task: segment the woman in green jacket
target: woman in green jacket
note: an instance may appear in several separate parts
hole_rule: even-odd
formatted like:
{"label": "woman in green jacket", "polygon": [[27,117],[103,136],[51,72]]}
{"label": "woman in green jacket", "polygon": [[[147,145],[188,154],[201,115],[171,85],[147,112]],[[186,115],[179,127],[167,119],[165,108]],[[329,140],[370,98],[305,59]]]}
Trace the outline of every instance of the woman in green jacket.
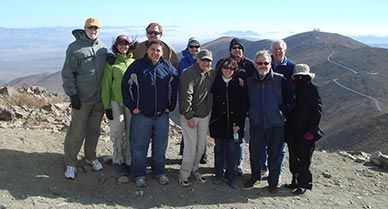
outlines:
{"label": "woman in green jacket", "polygon": [[120,177],[128,175],[128,167],[130,166],[131,160],[129,142],[129,131],[131,116],[130,112],[123,103],[121,88],[122,77],[129,66],[134,60],[131,51],[136,45],[125,35],[119,35],[116,39],[112,47],[112,50],[115,56],[108,56],[104,70],[102,86],[102,101],[106,115],[109,120],[110,126],[110,138],[113,144],[113,150],[112,159],[113,163],[117,169],[118,174]]}

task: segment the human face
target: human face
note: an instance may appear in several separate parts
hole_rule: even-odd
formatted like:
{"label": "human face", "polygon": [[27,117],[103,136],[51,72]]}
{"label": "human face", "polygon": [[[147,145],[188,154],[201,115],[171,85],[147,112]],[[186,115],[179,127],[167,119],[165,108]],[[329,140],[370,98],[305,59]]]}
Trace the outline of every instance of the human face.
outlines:
{"label": "human face", "polygon": [[160,40],[160,39],[162,35],[162,33],[160,31],[158,26],[153,26],[155,27],[149,27],[146,32],[147,33],[147,37],[148,41],[155,40]]}
{"label": "human face", "polygon": [[211,70],[211,67],[212,61],[207,59],[201,59],[203,60],[198,60],[198,64],[200,68],[203,72],[207,72]]}
{"label": "human face", "polygon": [[200,51],[201,50],[199,45],[195,44],[190,44],[188,47],[189,53],[194,56],[198,55],[198,54]]}
{"label": "human face", "polygon": [[231,49],[231,54],[234,59],[238,59],[238,60],[242,58],[243,56],[243,51],[241,46],[239,45],[234,45]]}
{"label": "human face", "polygon": [[282,43],[275,43],[272,47],[272,53],[274,58],[274,62],[278,64],[280,63],[280,62],[284,57],[286,53],[286,50],[285,45],[284,47]]}
{"label": "human face", "polygon": [[255,65],[256,69],[260,75],[265,75],[269,72],[271,68],[271,64],[270,59],[266,56],[258,56],[255,61]]}
{"label": "human face", "polygon": [[116,46],[117,50],[120,54],[126,54],[128,52],[129,48],[129,43],[127,42],[118,42]]}
{"label": "human face", "polygon": [[96,26],[88,26],[90,27],[85,27],[85,31],[88,38],[93,40],[97,39],[100,31],[100,28]]}
{"label": "human face", "polygon": [[221,68],[222,74],[222,75],[224,78],[228,78],[227,79],[232,77],[234,73],[235,70],[230,63],[226,62],[223,65],[222,70]]}
{"label": "human face", "polygon": [[153,44],[147,49],[147,53],[149,58],[153,63],[154,64],[156,64],[162,56],[163,54],[163,49],[161,45],[157,44]]}

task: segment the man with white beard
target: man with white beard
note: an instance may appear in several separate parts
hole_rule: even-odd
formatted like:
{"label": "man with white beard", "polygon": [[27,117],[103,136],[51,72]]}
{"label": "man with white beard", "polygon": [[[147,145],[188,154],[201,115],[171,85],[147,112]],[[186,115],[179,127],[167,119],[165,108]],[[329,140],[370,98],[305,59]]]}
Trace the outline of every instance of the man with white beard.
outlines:
{"label": "man with white beard", "polygon": [[252,77],[248,78],[247,82],[249,94],[249,106],[250,136],[249,148],[251,169],[251,179],[243,185],[248,188],[253,187],[257,181],[261,180],[261,167],[260,156],[265,150],[267,146],[269,175],[268,180],[268,192],[273,193],[279,191],[278,182],[281,166],[281,147],[284,140],[284,132],[285,114],[291,111],[294,101],[293,96],[289,85],[283,75],[273,72],[271,65],[271,56],[269,51],[265,50],[257,51],[254,59],[256,71]]}

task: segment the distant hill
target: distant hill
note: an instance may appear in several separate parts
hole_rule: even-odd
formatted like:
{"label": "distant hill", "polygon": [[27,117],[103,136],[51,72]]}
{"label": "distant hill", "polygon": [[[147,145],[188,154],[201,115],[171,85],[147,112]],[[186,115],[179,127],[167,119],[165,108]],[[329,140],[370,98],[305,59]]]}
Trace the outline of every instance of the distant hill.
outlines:
{"label": "distant hill", "polygon": [[[339,34],[314,31],[298,34],[285,38],[288,45],[288,51],[287,56],[296,62],[309,64],[316,77],[315,82],[319,84],[324,106],[321,125],[327,134],[317,145],[320,149],[338,149],[361,150],[371,152],[378,148],[382,151],[388,152],[388,129],[381,127],[387,127],[388,97],[388,64],[385,60],[388,56],[388,49],[376,48]],[[213,51],[213,65],[220,59],[229,55],[229,44],[232,37],[226,36],[204,44],[203,47]],[[37,76],[33,80],[37,81],[36,85],[40,85],[50,89],[62,90],[60,72],[54,74]],[[245,49],[245,53],[248,58],[252,59],[257,51],[264,48],[270,50],[271,40],[250,41],[242,39]],[[334,79],[342,84],[363,94],[376,98],[379,102],[383,111],[378,111],[370,99],[345,89],[335,83]],[[327,60],[330,55],[332,61],[357,71],[357,75]],[[19,78],[18,82],[24,80]]]}

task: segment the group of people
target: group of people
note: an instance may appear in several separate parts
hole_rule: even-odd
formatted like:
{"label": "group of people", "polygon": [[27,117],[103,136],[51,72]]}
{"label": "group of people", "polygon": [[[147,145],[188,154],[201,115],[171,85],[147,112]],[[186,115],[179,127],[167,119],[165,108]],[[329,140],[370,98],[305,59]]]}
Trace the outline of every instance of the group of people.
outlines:
{"label": "group of people", "polygon": [[[243,186],[249,188],[262,179],[263,174],[268,172],[268,192],[277,192],[279,188],[279,178],[284,169],[284,160],[288,143],[290,169],[292,176],[291,183],[285,185],[295,194],[302,194],[308,189],[312,189],[312,176],[309,169],[322,109],[322,105],[317,86],[310,81],[315,77],[307,64],[296,64],[286,57],[287,44],[282,40],[272,42],[272,53],[266,50],[258,50],[253,61],[244,56],[244,42],[236,37],[231,40],[229,50],[231,55],[218,61],[214,70],[212,66],[213,58],[211,51],[201,48],[200,40],[190,37],[180,62],[173,48],[161,40],[163,29],[159,23],[150,23],[146,28],[147,41],[139,43],[125,35],[118,35],[112,46],[112,55],[98,38],[101,25],[98,19],[90,18],[85,21],[84,29],[77,29],[72,32],[76,39],[68,47],[62,73],[64,91],[70,97],[72,110],[70,126],[66,135],[64,147],[65,161],[65,178],[74,179],[76,174],[77,155],[84,144],[85,162],[89,164],[97,171],[104,168],[96,156],[96,148],[100,132],[101,121],[104,113],[109,120],[110,126],[110,135],[113,145],[112,161],[120,177],[134,176],[136,187],[144,187],[146,183],[147,152],[151,144],[151,166],[152,174],[160,184],[164,185],[170,182],[165,170],[169,128],[169,114],[179,103],[180,122],[182,129],[183,152],[178,182],[182,187],[190,186],[189,176],[193,176],[199,183],[206,183],[207,179],[199,172],[199,164],[206,152],[208,133],[215,141],[214,175],[212,181],[215,185],[222,184],[224,177],[231,188],[237,188],[236,176],[243,173],[243,143],[249,138],[249,155],[251,170],[251,177]],[[245,125],[247,116],[249,120],[249,137],[245,136]]]}

